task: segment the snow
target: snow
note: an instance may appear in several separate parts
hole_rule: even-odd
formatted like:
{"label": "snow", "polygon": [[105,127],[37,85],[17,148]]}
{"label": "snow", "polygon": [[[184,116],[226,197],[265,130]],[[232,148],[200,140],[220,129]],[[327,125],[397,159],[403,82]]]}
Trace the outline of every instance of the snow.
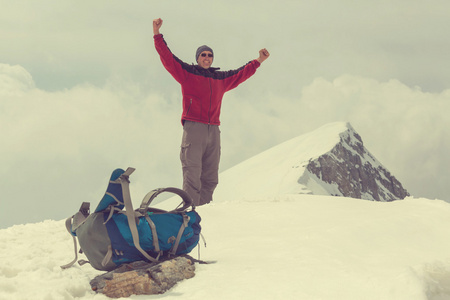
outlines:
{"label": "snow", "polygon": [[[340,140],[340,134],[348,129],[348,124],[344,122],[338,122],[325,125],[316,130],[292,139],[265,151],[221,173],[218,186],[215,193],[215,199],[239,199],[257,196],[275,196],[280,194],[293,193],[311,193],[311,187],[300,184],[298,180],[304,172],[308,161],[330,151]],[[318,190],[323,190],[320,186]]]}
{"label": "snow", "polygon": [[[202,230],[208,246],[200,245],[200,260],[217,260],[216,264],[196,265],[196,277],[179,283],[164,295],[146,296],[131,296],[130,299],[354,299],[436,300],[450,299],[450,204],[445,201],[411,197],[393,202],[379,202],[348,198],[298,193],[298,182],[291,182],[291,168],[301,169],[304,161],[333,147],[345,123],[336,123],[320,131],[320,135],[307,135],[287,142],[280,148],[297,153],[296,160],[287,152],[279,150],[263,153],[221,174],[220,189],[214,202],[196,209],[202,217]],[[64,270],[59,267],[73,259],[73,242],[64,225],[64,220],[46,220],[40,223],[17,225],[0,231],[0,299],[40,299],[44,300],[69,299],[109,299],[90,290],[89,281],[102,272],[94,270],[89,264]],[[253,184],[240,185],[232,177],[233,169],[246,176],[253,176],[248,182]],[[317,147],[313,149],[298,145],[313,140],[326,142],[310,142]],[[271,177],[263,171],[271,166]],[[197,247],[191,254],[198,257]],[[98,200],[91,200],[93,206],[97,205]],[[166,204],[174,200],[162,202]]]}
{"label": "snow", "polygon": [[[168,299],[264,299],[450,299],[450,205],[444,201],[412,198],[391,202],[377,202],[339,197],[308,195],[281,195],[276,197],[254,198],[250,201],[217,203],[197,208],[203,219],[202,224],[208,247],[200,247],[200,259],[219,261],[214,265],[196,265],[196,277],[180,283],[163,296]],[[15,226],[0,231],[0,299],[108,299],[102,295],[95,295],[90,289],[89,280],[101,273],[88,265],[74,267],[62,271],[59,266],[73,259],[73,243],[65,229],[63,221],[49,221]],[[162,296],[132,296],[131,299],[156,299]],[[442,292],[446,297],[437,298]],[[197,257],[197,249],[192,254]]]}

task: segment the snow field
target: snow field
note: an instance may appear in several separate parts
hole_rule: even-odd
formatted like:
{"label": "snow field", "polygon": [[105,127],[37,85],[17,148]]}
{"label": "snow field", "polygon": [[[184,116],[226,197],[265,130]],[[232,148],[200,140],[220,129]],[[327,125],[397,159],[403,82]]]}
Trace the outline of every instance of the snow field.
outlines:
{"label": "snow field", "polygon": [[[450,205],[444,201],[408,198],[404,200],[385,203],[338,197],[307,195],[286,195],[270,198],[254,198],[248,201],[232,202],[225,201],[197,208],[202,220],[203,233],[208,247],[201,246],[200,252],[202,260],[218,260],[215,264],[196,266],[196,277],[180,283],[164,295],[148,296],[132,296],[131,299],[215,299],[426,299],[434,300],[450,299],[450,215]],[[65,231],[64,221],[49,221],[15,226],[0,231],[0,299],[109,299],[105,296],[94,294],[90,289],[89,280],[101,273],[88,265],[74,267],[67,270],[61,270],[59,266],[68,262],[74,257],[71,236]],[[193,249],[192,255],[197,258],[197,249]]]}

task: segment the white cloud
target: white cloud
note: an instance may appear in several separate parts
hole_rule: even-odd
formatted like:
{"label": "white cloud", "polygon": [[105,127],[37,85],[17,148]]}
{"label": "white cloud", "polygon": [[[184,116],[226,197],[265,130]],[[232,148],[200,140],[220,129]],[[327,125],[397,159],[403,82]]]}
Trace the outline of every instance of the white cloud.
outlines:
{"label": "white cloud", "polygon": [[23,93],[33,89],[35,85],[33,80],[31,74],[22,67],[17,65],[13,66],[6,64],[0,63],[0,95],[5,96]]}
{"label": "white cloud", "polygon": [[[151,94],[142,95],[138,86],[131,83],[118,86],[113,83],[101,89],[90,85],[81,85],[67,90],[56,92],[47,92],[37,89],[22,90],[21,86],[30,82],[24,80],[21,85],[15,82],[1,90],[0,136],[2,143],[0,162],[2,166],[0,173],[2,179],[0,184],[3,195],[11,204],[7,209],[2,211],[2,219],[10,224],[19,216],[10,212],[21,208],[25,203],[35,214],[35,221],[50,217],[60,218],[63,211],[69,212],[67,208],[76,209],[81,200],[96,202],[104,191],[109,174],[117,167],[125,168],[131,165],[139,169],[134,179],[143,187],[137,189],[143,194],[156,187],[172,185],[179,186],[181,177],[178,162],[179,137],[181,129],[179,113],[180,107],[170,106],[165,102],[170,100]],[[10,83],[15,78],[6,73],[1,73]]]}

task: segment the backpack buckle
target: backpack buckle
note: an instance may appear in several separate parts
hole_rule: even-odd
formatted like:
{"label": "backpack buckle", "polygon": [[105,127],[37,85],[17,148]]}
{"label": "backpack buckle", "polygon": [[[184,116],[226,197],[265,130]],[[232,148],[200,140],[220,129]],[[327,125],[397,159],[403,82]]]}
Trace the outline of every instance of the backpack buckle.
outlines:
{"label": "backpack buckle", "polygon": [[88,217],[90,213],[90,203],[88,202],[83,202],[81,206],[79,211],[81,212],[84,217]]}

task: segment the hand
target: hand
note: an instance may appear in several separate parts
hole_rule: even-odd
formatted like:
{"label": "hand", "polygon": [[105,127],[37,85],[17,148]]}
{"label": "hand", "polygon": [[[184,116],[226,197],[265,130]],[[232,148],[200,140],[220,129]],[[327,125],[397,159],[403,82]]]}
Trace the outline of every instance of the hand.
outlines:
{"label": "hand", "polygon": [[153,20],[153,31],[154,35],[160,34],[159,30],[161,27],[163,22],[164,21],[160,18]]}
{"label": "hand", "polygon": [[270,55],[270,54],[266,48],[259,50],[259,58],[256,59],[261,63],[265,61]]}

